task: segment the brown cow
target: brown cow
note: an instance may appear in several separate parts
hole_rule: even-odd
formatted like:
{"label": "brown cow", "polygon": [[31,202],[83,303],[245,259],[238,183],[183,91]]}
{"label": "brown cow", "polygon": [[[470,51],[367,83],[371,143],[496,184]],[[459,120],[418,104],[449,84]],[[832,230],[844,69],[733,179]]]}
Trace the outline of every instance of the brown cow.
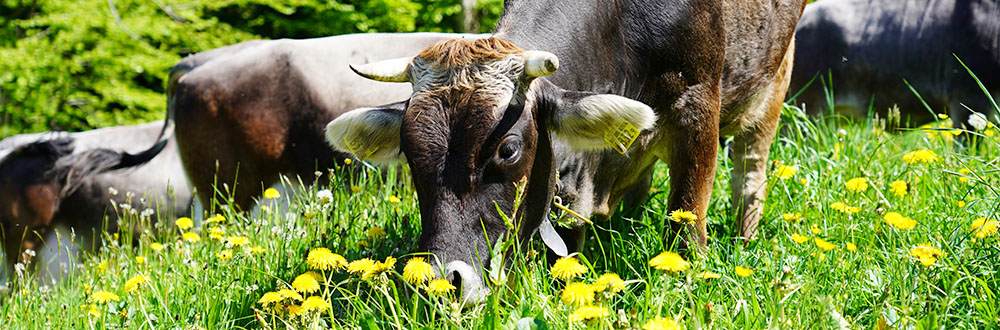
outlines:
{"label": "brown cow", "polygon": [[[525,177],[527,185],[519,233],[523,239],[544,224],[559,172],[560,186],[576,186],[570,207],[584,215],[610,216],[624,195],[649,181],[655,161],[664,160],[670,167],[669,209],[695,212],[698,220],[688,225],[697,244],[706,243],[705,217],[715,172],[719,135],[733,135],[733,197],[742,237],[753,238],[760,218],[765,190],[767,159],[791,73],[794,28],[805,2],[801,0],[581,1],[509,1],[493,38],[477,40],[450,40],[437,43],[414,56],[355,67],[357,73],[379,81],[410,82],[415,90],[403,110],[398,107],[368,108],[348,112],[327,126],[327,138],[335,149],[354,153],[357,157],[386,162],[406,160],[410,166],[420,205],[422,224],[421,248],[434,253],[446,267],[445,276],[461,284],[463,300],[470,302],[480,301],[485,293],[480,268],[493,242],[514,233],[495,211],[512,212],[517,182]],[[581,228],[564,236],[578,250],[584,232]]]}

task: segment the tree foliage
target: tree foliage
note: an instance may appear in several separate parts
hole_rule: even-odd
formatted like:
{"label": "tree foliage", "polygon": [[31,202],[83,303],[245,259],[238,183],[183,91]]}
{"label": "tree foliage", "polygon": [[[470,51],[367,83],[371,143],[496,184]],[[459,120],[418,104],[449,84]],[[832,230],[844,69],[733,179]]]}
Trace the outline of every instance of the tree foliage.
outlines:
{"label": "tree foliage", "polygon": [[[348,33],[428,31],[455,32],[461,28],[461,6],[459,0],[225,0],[203,1],[177,0],[0,0],[0,137],[26,132],[49,130],[80,130],[160,119],[164,116],[166,77],[171,66],[185,55],[251,39],[266,38],[308,38]],[[491,30],[502,10],[502,0],[486,0],[478,6],[484,32]]]}

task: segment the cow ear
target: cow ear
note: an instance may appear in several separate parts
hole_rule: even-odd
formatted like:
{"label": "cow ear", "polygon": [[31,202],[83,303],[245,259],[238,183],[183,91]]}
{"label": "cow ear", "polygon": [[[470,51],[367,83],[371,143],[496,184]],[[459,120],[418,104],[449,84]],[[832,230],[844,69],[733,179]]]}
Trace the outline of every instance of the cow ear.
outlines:
{"label": "cow ear", "polygon": [[329,123],[326,128],[326,135],[327,141],[334,150],[353,154],[356,158],[377,163],[392,164],[403,162],[405,158],[400,151],[400,129],[405,109],[405,103],[402,102],[374,108],[361,108],[346,112]]}
{"label": "cow ear", "polygon": [[656,115],[650,107],[638,101],[612,94],[597,94],[585,92],[565,91],[549,85],[549,92],[545,93],[551,113],[550,129],[559,138],[566,142],[576,151],[588,151],[601,150],[610,148],[624,154],[643,130],[652,129],[656,122]]}

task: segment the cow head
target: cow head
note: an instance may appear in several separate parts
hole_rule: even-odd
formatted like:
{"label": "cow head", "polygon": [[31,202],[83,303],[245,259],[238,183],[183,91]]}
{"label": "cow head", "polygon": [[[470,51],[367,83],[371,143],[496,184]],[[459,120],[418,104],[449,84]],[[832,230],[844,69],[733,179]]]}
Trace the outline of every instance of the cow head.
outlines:
{"label": "cow head", "polygon": [[358,158],[384,163],[408,161],[419,201],[422,223],[421,248],[435,255],[446,268],[444,276],[460,285],[463,301],[479,302],[487,292],[483,285],[482,268],[488,260],[491,243],[513,234],[497,211],[509,213],[513,208],[517,182],[527,178],[527,193],[524,206],[520,208],[520,236],[532,233],[546,214],[551,201],[555,174],[550,132],[578,150],[585,151],[625,146],[608,144],[609,138],[626,126],[635,132],[653,127],[656,116],[647,105],[620,96],[563,90],[541,77],[554,73],[559,65],[558,57],[548,52],[524,50],[498,37],[473,40],[451,39],[432,45],[414,57],[382,61],[351,68],[364,77],[385,82],[411,82],[414,92],[405,104],[353,110],[330,122],[326,131],[328,141],[335,149],[352,153]]}

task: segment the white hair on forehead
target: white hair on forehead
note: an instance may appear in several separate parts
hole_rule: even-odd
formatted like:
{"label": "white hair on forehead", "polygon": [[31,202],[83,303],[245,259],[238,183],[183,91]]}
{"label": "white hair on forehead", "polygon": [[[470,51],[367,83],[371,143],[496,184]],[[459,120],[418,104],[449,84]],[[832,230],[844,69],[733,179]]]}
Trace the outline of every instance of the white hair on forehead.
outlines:
{"label": "white hair on forehead", "polygon": [[459,67],[445,67],[432,65],[430,61],[418,58],[411,64],[411,79],[414,94],[427,92],[435,93],[454,88],[466,88],[472,90],[478,96],[496,100],[496,105],[494,109],[494,116],[498,118],[506,108],[507,102],[513,97],[517,82],[521,79],[524,68],[523,58],[519,55],[510,55],[502,60],[481,64],[471,64]]}

